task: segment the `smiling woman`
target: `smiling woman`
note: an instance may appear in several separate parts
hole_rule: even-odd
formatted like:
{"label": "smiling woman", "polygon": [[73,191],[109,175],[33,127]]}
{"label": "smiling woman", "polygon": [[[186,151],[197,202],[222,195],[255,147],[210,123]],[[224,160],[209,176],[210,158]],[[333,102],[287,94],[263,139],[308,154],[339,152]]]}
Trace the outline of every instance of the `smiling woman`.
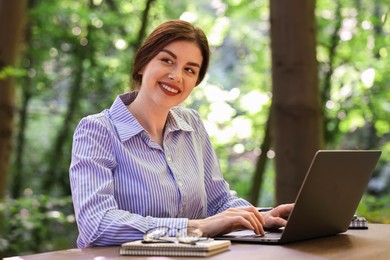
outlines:
{"label": "smiling woman", "polygon": [[[188,96],[196,85],[203,58],[199,49],[195,43],[184,41],[177,41],[169,44],[154,57],[146,66],[141,69],[138,73],[142,77],[142,81],[138,96],[129,106],[130,112],[137,114],[139,112],[145,112],[146,106],[148,111],[154,114],[153,108],[157,109],[161,114],[165,109],[165,118],[168,113],[170,108],[183,102]],[[172,97],[167,99],[166,95]],[[164,125],[166,121],[160,123]],[[149,119],[148,115],[145,119]],[[149,127],[145,125],[143,127]],[[138,109],[141,111],[136,111]]]}
{"label": "smiling woman", "polygon": [[83,118],[77,127],[74,134],[70,175],[73,202],[79,231],[77,246],[82,247],[120,244],[132,240],[141,239],[148,230],[163,226],[169,229],[169,236],[175,236],[176,230],[195,230],[204,236],[214,236],[226,233],[236,229],[251,229],[257,234],[264,234],[264,225],[271,227],[284,226],[285,220],[279,216],[288,215],[293,205],[282,205],[266,213],[260,213],[249,202],[237,197],[223,177],[217,157],[203,123],[196,111],[178,105],[183,102],[203,79],[207,70],[210,54],[207,39],[202,30],[185,21],[173,20],[162,24],[154,30],[138,51],[134,60],[133,85],[134,91],[118,96],[111,107],[100,113]]}
{"label": "smiling woman", "polygon": [[169,44],[176,41],[183,41],[192,42],[196,44],[201,52],[203,60],[201,64],[197,85],[202,81],[208,68],[210,55],[210,51],[208,41],[206,36],[200,28],[196,27],[189,23],[181,20],[175,20],[171,21],[167,21],[154,30],[149,36],[143,45],[137,52],[134,61],[132,77],[133,81],[133,89],[137,90],[141,84],[142,78],[139,74],[139,71],[154,57],[164,48]]}

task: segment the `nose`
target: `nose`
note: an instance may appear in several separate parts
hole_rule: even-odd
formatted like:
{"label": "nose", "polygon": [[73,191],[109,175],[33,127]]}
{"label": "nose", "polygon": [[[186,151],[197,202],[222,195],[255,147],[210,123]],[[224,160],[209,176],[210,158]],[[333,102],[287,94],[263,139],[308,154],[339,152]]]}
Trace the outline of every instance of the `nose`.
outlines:
{"label": "nose", "polygon": [[181,82],[182,80],[182,73],[180,69],[178,68],[174,68],[176,69],[172,69],[172,70],[168,76],[170,79],[176,82]]}

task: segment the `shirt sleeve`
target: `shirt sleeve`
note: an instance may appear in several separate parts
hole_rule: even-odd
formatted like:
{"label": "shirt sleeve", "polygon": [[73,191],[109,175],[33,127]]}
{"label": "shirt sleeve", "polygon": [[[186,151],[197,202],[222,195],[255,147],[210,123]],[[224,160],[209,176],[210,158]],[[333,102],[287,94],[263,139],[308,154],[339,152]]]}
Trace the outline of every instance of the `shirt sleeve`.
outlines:
{"label": "shirt sleeve", "polygon": [[227,182],[224,178],[220,167],[219,160],[213,147],[211,143],[210,138],[199,115],[196,111],[193,111],[195,115],[197,128],[202,145],[205,175],[205,188],[207,195],[207,208],[208,216],[214,215],[233,207],[237,207],[252,206],[249,202],[241,198],[237,197],[237,194],[234,190],[230,190],[229,184]]}
{"label": "shirt sleeve", "polygon": [[76,128],[73,139],[72,158],[70,169],[70,181],[73,201],[79,233],[77,244],[78,247],[117,245],[129,241],[141,239],[146,231],[152,228],[160,226],[166,226],[176,229],[187,228],[188,219],[184,218],[156,218],[148,216],[146,217],[123,210],[119,209],[114,194],[114,180],[113,176],[117,164],[114,145],[112,139],[116,138],[115,131],[108,121],[98,117],[94,117],[90,116],[82,120]]}

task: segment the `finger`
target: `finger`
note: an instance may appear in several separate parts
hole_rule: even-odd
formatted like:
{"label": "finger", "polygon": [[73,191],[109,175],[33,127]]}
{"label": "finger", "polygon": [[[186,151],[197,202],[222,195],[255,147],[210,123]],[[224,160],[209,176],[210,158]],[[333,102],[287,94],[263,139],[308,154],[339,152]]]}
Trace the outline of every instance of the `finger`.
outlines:
{"label": "finger", "polygon": [[[243,207],[241,208],[233,208],[228,212],[230,216],[239,216],[246,220],[248,222],[249,222],[250,226],[247,225],[247,223],[241,222],[247,230],[248,229],[252,230],[257,234],[264,234],[264,229],[262,223],[263,222],[264,224],[264,220],[262,216],[257,211],[254,207]],[[240,221],[242,221],[241,218]]]}
{"label": "finger", "polygon": [[[260,234],[264,235],[265,232],[264,231],[263,225],[264,221],[263,217],[259,214],[258,214],[257,210],[253,211],[250,211],[245,214],[246,219],[248,219],[253,227],[255,228],[253,229],[256,234]],[[258,216],[259,215],[261,216]]]}
{"label": "finger", "polygon": [[285,227],[284,226],[286,225],[287,221],[288,220],[283,219],[285,218],[276,217],[274,218],[273,218],[272,222],[273,222],[272,226],[275,228]]}
{"label": "finger", "polygon": [[265,225],[265,221],[263,215],[264,214],[262,214],[254,207],[251,208],[251,209],[253,213],[254,213],[256,217],[260,222],[263,227]]}
{"label": "finger", "polygon": [[251,221],[245,217],[241,215],[236,215],[238,216],[234,216],[230,217],[231,224],[232,230],[242,229],[246,229],[254,231],[257,234],[259,234],[259,229],[255,227]]}
{"label": "finger", "polygon": [[250,223],[254,228],[252,230],[257,234],[264,234],[264,230],[263,227],[261,223],[257,218],[254,213],[250,212],[249,212],[245,214],[245,217]]}
{"label": "finger", "polygon": [[261,225],[265,225],[265,221],[263,215],[254,207],[252,206],[247,207],[235,208],[237,210],[243,210],[248,211],[254,214],[256,218],[261,224]]}
{"label": "finger", "polygon": [[276,214],[275,215],[273,214],[271,215],[278,216],[288,216],[291,212],[293,208],[294,204],[283,204],[281,205],[277,206],[279,207],[274,208]]}
{"label": "finger", "polygon": [[256,208],[253,207],[250,209],[252,214],[253,214],[254,220],[256,224],[256,228],[255,233],[258,234],[264,235],[265,233],[264,229],[265,221],[263,215],[259,212],[258,212]]}

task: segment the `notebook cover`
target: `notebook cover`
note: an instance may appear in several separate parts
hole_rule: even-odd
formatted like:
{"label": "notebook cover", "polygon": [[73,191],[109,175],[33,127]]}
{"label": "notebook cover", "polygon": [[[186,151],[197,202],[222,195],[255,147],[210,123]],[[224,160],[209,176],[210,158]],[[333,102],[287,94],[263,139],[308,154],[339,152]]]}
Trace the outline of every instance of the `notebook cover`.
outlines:
{"label": "notebook cover", "polygon": [[196,245],[177,243],[144,243],[143,244],[141,240],[123,243],[120,248],[120,255],[132,255],[159,256],[209,256],[217,254],[228,250],[231,244],[230,240],[212,240],[200,241],[196,243]]}

